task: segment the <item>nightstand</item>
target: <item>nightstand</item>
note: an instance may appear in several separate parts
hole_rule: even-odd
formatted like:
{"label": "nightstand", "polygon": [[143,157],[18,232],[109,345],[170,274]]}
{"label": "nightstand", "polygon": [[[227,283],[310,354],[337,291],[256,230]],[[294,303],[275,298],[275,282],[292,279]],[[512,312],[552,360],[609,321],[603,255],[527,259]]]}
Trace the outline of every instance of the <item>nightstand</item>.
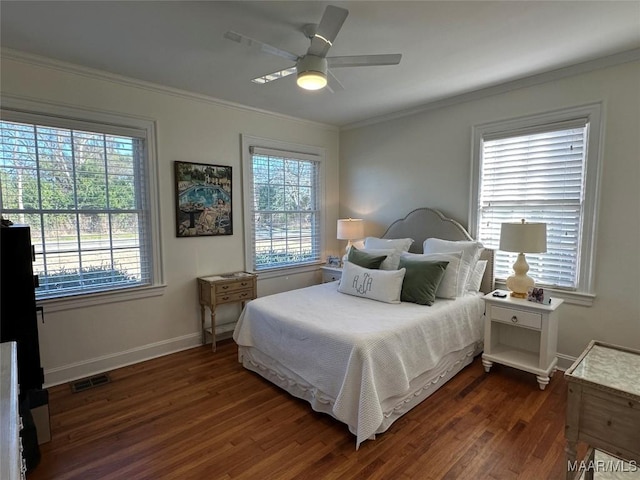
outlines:
{"label": "nightstand", "polygon": [[540,388],[543,391],[556,370],[557,356],[558,309],[564,300],[552,298],[550,304],[541,304],[522,299],[510,297],[508,291],[500,291],[507,294],[506,298],[493,297],[493,292],[484,296],[485,306],[485,325],[484,352],[482,356],[482,362],[486,372],[489,372],[494,362],[535,374]]}
{"label": "nightstand", "polygon": [[[244,308],[245,302],[257,298],[257,275],[246,272],[235,272],[229,273],[197,278],[201,312],[202,343],[206,343],[206,334],[209,333],[212,337],[212,350],[216,352],[216,333],[224,333],[216,328],[215,313],[217,305],[229,303],[241,303],[241,307]],[[209,307],[210,311],[211,327],[205,328],[205,307]]]}
{"label": "nightstand", "polygon": [[322,283],[326,283],[340,280],[342,273],[342,268],[340,267],[326,266],[321,267],[322,273]]}

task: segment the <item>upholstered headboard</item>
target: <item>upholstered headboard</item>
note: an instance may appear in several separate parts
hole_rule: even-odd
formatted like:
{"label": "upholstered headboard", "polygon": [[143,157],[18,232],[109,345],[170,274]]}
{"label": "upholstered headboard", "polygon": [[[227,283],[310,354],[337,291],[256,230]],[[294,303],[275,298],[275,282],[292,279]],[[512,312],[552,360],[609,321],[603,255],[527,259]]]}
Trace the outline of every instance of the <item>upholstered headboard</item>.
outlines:
{"label": "upholstered headboard", "polygon": [[[412,238],[414,242],[409,251],[415,253],[422,253],[423,243],[426,238],[437,238],[456,241],[463,240],[474,240],[461,224],[454,220],[447,217],[437,210],[429,208],[419,208],[410,212],[407,216],[392,223],[384,234],[382,238]],[[487,266],[482,281],[480,291],[486,293],[493,291],[494,287],[494,251],[485,248],[480,258],[487,260]]]}

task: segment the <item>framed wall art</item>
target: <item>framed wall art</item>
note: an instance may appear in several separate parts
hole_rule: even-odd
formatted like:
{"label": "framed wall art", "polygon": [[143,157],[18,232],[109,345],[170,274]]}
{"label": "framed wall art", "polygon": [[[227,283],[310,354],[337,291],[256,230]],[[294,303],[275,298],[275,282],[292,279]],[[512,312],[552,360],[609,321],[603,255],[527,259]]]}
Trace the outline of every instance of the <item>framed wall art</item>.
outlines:
{"label": "framed wall art", "polygon": [[233,235],[232,208],[232,166],[226,166],[174,161],[176,201],[176,237],[189,237],[227,235]]}

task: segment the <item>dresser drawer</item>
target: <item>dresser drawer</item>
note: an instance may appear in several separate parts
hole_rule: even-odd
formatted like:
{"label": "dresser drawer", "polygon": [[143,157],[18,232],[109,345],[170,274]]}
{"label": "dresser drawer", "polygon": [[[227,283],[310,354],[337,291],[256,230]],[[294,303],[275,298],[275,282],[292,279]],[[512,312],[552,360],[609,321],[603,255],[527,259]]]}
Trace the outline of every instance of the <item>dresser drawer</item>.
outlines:
{"label": "dresser drawer", "polygon": [[247,289],[241,290],[221,293],[216,295],[216,304],[220,305],[219,304],[235,302],[246,300],[254,298],[253,289]]}
{"label": "dresser drawer", "polygon": [[[580,430],[582,434],[599,440],[601,444],[609,444],[614,438],[616,445],[622,446],[636,455],[640,455],[640,402],[599,391],[594,391],[586,387],[583,392]],[[611,453],[621,455],[619,451],[611,451]]]}
{"label": "dresser drawer", "polygon": [[244,280],[240,281],[237,281],[219,284],[215,284],[215,289],[216,297],[222,294],[233,292],[241,290],[251,289],[253,281],[249,280]]}
{"label": "dresser drawer", "polygon": [[326,283],[336,281],[341,279],[341,272],[340,272],[323,271],[323,283]]}
{"label": "dresser drawer", "polygon": [[519,310],[494,306],[491,309],[491,319],[502,322],[537,329],[541,329],[542,323],[542,316],[541,314]]}

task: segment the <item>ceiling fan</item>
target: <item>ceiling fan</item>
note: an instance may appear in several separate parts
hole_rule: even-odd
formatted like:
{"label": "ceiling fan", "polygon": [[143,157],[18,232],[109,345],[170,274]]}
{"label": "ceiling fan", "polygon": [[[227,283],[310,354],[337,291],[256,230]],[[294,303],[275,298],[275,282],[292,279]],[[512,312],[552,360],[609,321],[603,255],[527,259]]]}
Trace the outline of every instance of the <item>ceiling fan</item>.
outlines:
{"label": "ceiling fan", "polygon": [[310,46],[304,55],[299,56],[233,31],[225,32],[224,38],[246,45],[259,47],[262,52],[285,58],[295,63],[294,66],[252,79],[254,83],[263,84],[283,78],[295,73],[297,74],[297,84],[302,88],[308,90],[318,90],[327,86],[327,77],[330,76],[334,87],[344,88],[328,68],[399,65],[402,54],[386,54],[347,56],[327,57],[328,52],[348,15],[348,10],[339,7],[328,5],[318,25],[312,24],[305,25],[301,31],[310,39]]}

